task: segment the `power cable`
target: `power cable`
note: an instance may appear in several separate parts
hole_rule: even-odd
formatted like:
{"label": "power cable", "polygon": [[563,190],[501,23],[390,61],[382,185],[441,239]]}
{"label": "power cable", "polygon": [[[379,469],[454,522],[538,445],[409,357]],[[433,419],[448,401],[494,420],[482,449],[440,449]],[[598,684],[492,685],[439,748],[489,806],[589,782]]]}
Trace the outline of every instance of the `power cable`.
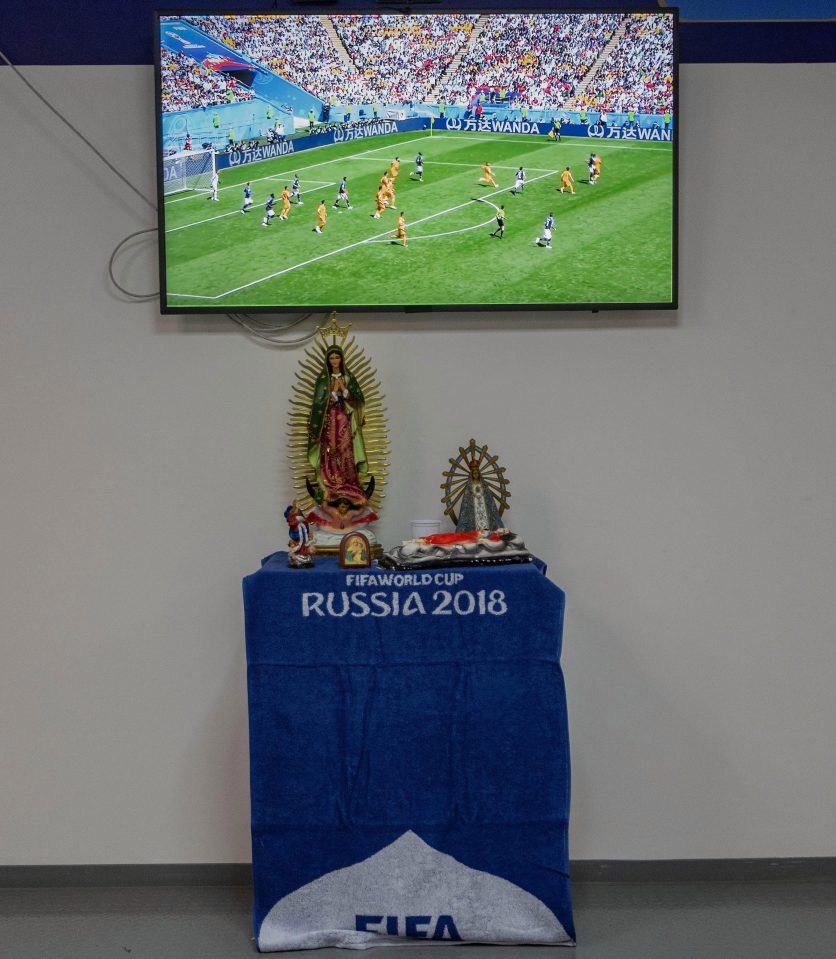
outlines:
{"label": "power cable", "polygon": [[87,137],[50,103],[31,83],[9,59],[1,49],[0,57],[13,71],[18,77],[44,104],[48,109],[72,130],[117,177],[131,189],[134,193],[154,210],[157,210],[156,204],[150,200],[123,175],[91,142]]}
{"label": "power cable", "polygon": [[123,239],[114,249],[109,259],[108,266],[108,273],[111,281],[116,288],[125,295],[133,299],[144,301],[159,298],[159,292],[147,294],[138,294],[127,290],[116,280],[113,269],[115,260],[119,252],[125,244],[136,237],[150,233],[158,234],[158,229],[154,227],[134,232]]}
{"label": "power cable", "polygon": [[[231,320],[239,325],[251,336],[274,346],[283,347],[293,347],[301,345],[312,340],[316,334],[316,327],[311,332],[289,340],[279,336],[277,334],[292,329],[312,317],[314,313],[308,313],[295,319],[280,327],[271,326],[269,321],[261,321],[247,314],[227,314]],[[261,329],[256,328],[261,324]]]}
{"label": "power cable", "polygon": [[[284,340],[278,335],[293,328],[311,317],[311,312],[282,325],[276,325],[268,321],[257,320],[246,314],[225,314],[253,337],[279,347],[293,347],[309,341],[314,337],[315,331],[292,340]],[[0,59],[7,64],[28,89],[90,149],[125,185],[156,212],[158,208],[156,204],[146,196],[117,169],[85,135],[41,94],[1,49]],[[140,301],[147,301],[158,297],[160,293],[139,294],[128,290],[117,281],[114,274],[115,259],[125,244],[136,237],[150,233],[158,233],[157,227],[136,231],[127,236],[114,248],[108,263],[108,274],[113,285],[127,297]]]}

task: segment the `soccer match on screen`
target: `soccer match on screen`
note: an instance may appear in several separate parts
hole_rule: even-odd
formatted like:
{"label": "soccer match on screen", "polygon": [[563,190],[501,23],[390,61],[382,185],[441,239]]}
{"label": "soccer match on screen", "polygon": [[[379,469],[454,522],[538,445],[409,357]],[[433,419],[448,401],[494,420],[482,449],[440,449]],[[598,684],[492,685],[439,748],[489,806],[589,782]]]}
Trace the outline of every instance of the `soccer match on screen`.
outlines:
{"label": "soccer match on screen", "polygon": [[588,12],[569,13],[160,15],[158,89],[162,309],[166,312],[269,310],[676,306],[676,12]]}

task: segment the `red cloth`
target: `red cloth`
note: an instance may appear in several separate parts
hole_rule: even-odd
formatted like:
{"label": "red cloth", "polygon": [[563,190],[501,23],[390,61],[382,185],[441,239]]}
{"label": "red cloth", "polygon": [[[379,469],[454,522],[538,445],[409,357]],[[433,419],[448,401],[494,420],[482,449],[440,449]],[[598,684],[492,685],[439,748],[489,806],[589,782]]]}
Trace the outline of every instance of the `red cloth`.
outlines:
{"label": "red cloth", "polygon": [[494,532],[487,534],[481,530],[472,531],[431,534],[425,537],[422,537],[422,541],[435,545],[454,545],[460,543],[476,542],[481,539],[488,539],[494,541],[499,541],[500,537],[498,533]]}
{"label": "red cloth", "polygon": [[330,499],[344,498],[357,505],[366,503],[366,495],[360,486],[354,459],[351,420],[342,400],[336,401],[330,400],[321,439],[320,466],[322,486],[327,490]]}

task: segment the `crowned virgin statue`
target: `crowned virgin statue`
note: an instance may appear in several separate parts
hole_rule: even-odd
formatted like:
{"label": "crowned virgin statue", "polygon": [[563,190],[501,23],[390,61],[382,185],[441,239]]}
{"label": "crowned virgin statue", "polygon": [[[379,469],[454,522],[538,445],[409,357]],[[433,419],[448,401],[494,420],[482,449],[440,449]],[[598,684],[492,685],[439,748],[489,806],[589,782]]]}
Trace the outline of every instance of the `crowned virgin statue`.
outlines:
{"label": "crowned virgin statue", "polygon": [[505,467],[499,465],[498,456],[489,454],[488,446],[479,444],[472,438],[466,447],[459,447],[459,456],[449,459],[450,468],[443,472],[444,481],[441,485],[446,514],[451,518],[458,532],[482,530],[494,531],[503,527],[501,516],[507,510],[510,493]]}
{"label": "crowned virgin statue", "polygon": [[338,552],[342,536],[360,528],[373,544],[374,535],[369,526],[377,517],[376,510],[382,497],[381,488],[385,483],[388,443],[381,393],[369,361],[356,346],[353,337],[346,343],[349,327],[339,327],[333,314],[330,325],[318,330],[323,343],[307,350],[298,373],[291,406],[290,427],[290,457],[297,494],[307,500],[307,522],[316,526],[317,551],[321,553]]}

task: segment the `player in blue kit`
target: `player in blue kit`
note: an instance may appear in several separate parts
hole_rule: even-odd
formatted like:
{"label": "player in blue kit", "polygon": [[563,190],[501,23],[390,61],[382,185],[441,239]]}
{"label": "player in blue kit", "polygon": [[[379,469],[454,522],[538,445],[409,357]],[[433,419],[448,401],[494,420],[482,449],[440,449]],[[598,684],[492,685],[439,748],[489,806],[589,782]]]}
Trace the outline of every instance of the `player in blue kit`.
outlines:
{"label": "player in blue kit", "polygon": [[246,213],[253,204],[252,191],[249,180],[244,186],[243,195],[243,203],[240,213]]}
{"label": "player in blue kit", "polygon": [[300,181],[298,175],[295,174],[291,185],[291,194],[297,205],[304,205],[301,198],[300,185]]}
{"label": "player in blue kit", "polygon": [[275,197],[273,193],[271,193],[268,198],[265,205],[265,213],[261,225],[265,227],[269,225],[272,219],[275,215],[274,205],[275,201]]}
{"label": "player in blue kit", "polygon": [[347,209],[352,209],[347,192],[346,177],[343,176],[339,184],[337,197],[333,205],[333,209],[338,209],[341,200],[345,201]]}
{"label": "player in blue kit", "polygon": [[553,214],[550,212],[544,221],[542,236],[534,240],[534,244],[540,246],[545,242],[545,248],[550,249],[552,248],[552,232],[554,224]]}

